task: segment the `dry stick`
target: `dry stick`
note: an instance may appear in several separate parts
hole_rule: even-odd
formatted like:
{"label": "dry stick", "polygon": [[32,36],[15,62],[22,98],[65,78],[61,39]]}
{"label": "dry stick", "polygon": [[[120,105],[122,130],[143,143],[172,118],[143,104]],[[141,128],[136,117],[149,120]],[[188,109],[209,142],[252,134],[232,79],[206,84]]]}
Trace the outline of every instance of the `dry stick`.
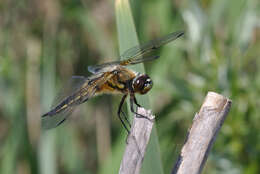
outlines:
{"label": "dry stick", "polygon": [[230,109],[231,105],[231,100],[223,96],[213,92],[208,92],[203,104],[199,112],[195,115],[192,126],[189,131],[185,142],[178,159],[173,169],[172,174],[200,174],[206,161],[210,150],[216,138],[217,134],[221,127]]}
{"label": "dry stick", "polygon": [[139,174],[144,157],[145,151],[149,140],[153,125],[155,117],[151,114],[151,111],[147,110],[138,107],[137,113],[141,115],[148,117],[146,118],[141,118],[135,115],[132,125],[130,133],[127,140],[127,144],[125,150],[123,158],[120,165],[119,174]]}

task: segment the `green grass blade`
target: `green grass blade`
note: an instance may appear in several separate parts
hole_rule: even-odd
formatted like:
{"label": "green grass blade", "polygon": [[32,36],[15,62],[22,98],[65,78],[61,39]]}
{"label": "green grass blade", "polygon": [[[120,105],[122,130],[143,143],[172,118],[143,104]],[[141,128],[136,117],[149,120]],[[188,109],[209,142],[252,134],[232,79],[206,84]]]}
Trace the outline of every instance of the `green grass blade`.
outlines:
{"label": "green grass blade", "polygon": [[[129,3],[127,0],[117,0],[115,6],[116,14],[117,28],[119,40],[120,55],[121,54],[128,49],[139,44],[137,35]],[[159,174],[163,173],[159,147],[158,137],[157,136],[156,127],[154,127],[144,160],[143,166],[142,169],[142,173],[154,173]],[[148,95],[143,95],[145,96],[136,96],[138,101],[141,105],[147,109],[151,108],[150,107],[150,104]],[[131,66],[132,69],[138,72],[145,73],[143,64],[138,64],[134,66]]]}
{"label": "green grass blade", "polygon": [[[55,80],[55,57],[56,53],[55,46],[55,41],[53,35],[50,34],[50,32],[45,31],[45,34],[43,42],[43,52],[42,65],[43,69],[42,74],[42,83],[41,81],[42,87],[41,91],[42,95],[42,102],[44,106],[45,110],[46,112],[51,105],[51,104],[53,97],[55,94],[55,86],[54,88]],[[47,132],[49,131],[43,131],[41,136],[39,150],[39,156],[40,173],[43,174],[56,174],[58,169],[58,167],[56,161],[57,155],[55,147],[55,142],[56,136],[55,129],[54,131]]]}

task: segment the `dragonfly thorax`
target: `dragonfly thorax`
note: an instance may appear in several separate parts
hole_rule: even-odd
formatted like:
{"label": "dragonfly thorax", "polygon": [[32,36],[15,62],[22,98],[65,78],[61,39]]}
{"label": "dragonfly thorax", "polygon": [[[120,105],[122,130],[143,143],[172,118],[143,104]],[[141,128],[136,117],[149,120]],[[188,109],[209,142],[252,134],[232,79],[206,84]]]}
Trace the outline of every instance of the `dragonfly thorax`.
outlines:
{"label": "dragonfly thorax", "polygon": [[133,91],[141,94],[145,94],[152,88],[153,84],[152,80],[151,79],[148,75],[144,74],[140,74],[142,75],[135,76],[137,77],[133,79],[132,86]]}

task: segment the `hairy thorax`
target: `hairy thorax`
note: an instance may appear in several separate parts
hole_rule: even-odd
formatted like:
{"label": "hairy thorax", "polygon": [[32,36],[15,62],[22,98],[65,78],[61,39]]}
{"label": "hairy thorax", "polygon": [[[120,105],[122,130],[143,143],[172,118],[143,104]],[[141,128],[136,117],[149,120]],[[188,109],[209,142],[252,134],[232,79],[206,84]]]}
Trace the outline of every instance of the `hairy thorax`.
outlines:
{"label": "hairy thorax", "polygon": [[123,94],[129,93],[129,85],[130,85],[132,80],[136,77],[136,73],[133,71],[124,67],[121,67],[109,72],[105,72],[111,74],[111,77],[107,80],[108,81],[101,86],[100,86],[97,92],[100,93],[109,93],[120,94],[125,93]]}

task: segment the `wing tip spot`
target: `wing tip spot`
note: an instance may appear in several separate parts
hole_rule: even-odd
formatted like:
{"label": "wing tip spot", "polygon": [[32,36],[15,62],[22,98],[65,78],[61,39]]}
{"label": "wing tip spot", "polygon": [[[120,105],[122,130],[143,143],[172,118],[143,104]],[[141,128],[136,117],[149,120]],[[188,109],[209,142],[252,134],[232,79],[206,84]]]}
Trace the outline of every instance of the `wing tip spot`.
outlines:
{"label": "wing tip spot", "polygon": [[65,117],[64,119],[57,124],[56,127],[62,124],[66,119]]}
{"label": "wing tip spot", "polygon": [[180,36],[184,35],[184,31],[179,31],[179,33],[177,37],[182,37]]}

